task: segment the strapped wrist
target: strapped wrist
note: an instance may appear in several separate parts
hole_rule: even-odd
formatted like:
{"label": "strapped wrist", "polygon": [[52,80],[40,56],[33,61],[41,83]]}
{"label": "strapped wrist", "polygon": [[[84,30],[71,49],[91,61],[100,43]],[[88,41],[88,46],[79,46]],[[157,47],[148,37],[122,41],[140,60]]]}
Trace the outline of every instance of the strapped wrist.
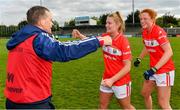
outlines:
{"label": "strapped wrist", "polygon": [[136,60],[139,60],[137,61],[141,62],[141,58],[137,57]]}
{"label": "strapped wrist", "polygon": [[155,67],[150,68],[154,71],[152,72],[157,72],[157,68]]}

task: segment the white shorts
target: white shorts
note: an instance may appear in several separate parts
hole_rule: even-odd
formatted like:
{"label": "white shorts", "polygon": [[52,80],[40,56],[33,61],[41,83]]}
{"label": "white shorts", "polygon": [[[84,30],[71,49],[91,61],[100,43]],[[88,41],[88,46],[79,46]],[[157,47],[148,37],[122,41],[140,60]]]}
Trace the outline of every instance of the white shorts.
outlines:
{"label": "white shorts", "polygon": [[175,71],[174,70],[166,73],[160,74],[155,74],[148,79],[150,80],[154,80],[155,81],[157,86],[173,86],[174,85],[174,81]]}
{"label": "white shorts", "polygon": [[131,82],[129,82],[129,83],[124,85],[118,86],[107,87],[102,85],[100,85],[100,91],[106,93],[114,93],[117,99],[122,99],[128,96],[130,96],[131,92]]}

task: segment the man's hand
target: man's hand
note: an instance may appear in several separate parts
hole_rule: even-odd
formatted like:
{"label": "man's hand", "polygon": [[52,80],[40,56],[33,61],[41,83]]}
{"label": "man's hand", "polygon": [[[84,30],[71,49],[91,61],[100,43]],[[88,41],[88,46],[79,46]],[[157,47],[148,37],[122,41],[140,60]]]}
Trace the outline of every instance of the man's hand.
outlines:
{"label": "man's hand", "polygon": [[98,37],[99,41],[102,47],[103,44],[104,45],[112,45],[112,38],[110,36],[106,36],[104,37]]}
{"label": "man's hand", "polygon": [[141,62],[141,59],[140,58],[136,58],[136,60],[134,62],[134,66],[137,67],[138,67]]}
{"label": "man's hand", "polygon": [[145,71],[143,75],[146,80],[149,80],[149,77],[153,75],[153,73],[154,75],[156,71],[157,73],[157,69],[154,67],[152,67],[152,68],[146,71]]}
{"label": "man's hand", "polygon": [[72,33],[72,37],[75,38],[80,38],[81,40],[85,38],[86,38],[86,36],[80,33],[77,29],[73,29]]}

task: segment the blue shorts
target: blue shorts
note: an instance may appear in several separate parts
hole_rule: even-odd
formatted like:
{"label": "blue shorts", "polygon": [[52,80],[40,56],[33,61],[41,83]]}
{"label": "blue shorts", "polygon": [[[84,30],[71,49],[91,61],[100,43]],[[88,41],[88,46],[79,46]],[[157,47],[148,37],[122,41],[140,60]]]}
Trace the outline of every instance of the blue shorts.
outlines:
{"label": "blue shorts", "polygon": [[42,110],[47,109],[55,109],[55,108],[51,101],[51,97],[50,100],[48,97],[48,100],[46,99],[42,101],[37,102],[36,104],[36,102],[34,103],[23,104],[15,103],[8,99],[6,99],[6,108],[7,110],[10,109],[44,109]]}

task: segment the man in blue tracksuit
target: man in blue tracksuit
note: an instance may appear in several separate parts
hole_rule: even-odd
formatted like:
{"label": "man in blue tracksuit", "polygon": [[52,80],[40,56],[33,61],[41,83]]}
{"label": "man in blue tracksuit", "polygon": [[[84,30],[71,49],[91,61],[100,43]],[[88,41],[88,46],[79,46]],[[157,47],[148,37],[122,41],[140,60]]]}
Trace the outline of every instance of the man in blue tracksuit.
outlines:
{"label": "man in blue tracksuit", "polygon": [[52,68],[52,61],[68,62],[66,61],[77,59],[97,50],[101,45],[111,45],[112,41],[110,37],[99,37],[98,39],[95,37],[86,38],[86,39],[69,42],[62,42],[55,40],[51,37],[52,17],[51,12],[47,8],[40,6],[34,6],[28,10],[27,15],[27,19],[29,24],[25,26],[19,31],[12,35],[12,38],[8,41],[7,45],[7,49],[9,50],[8,54],[7,73],[6,85],[4,91],[6,99],[6,108],[9,109],[55,109],[51,101],[51,94],[52,96],[51,90]]}

